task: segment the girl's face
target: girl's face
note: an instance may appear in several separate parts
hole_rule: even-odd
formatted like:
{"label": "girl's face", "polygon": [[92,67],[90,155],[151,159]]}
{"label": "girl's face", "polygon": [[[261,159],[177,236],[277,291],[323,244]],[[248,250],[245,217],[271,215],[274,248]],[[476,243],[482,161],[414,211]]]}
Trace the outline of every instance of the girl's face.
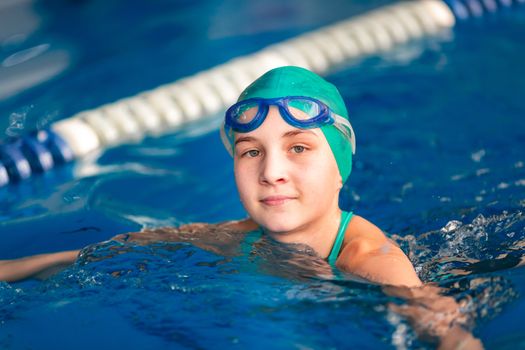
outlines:
{"label": "girl's face", "polygon": [[236,182],[242,203],[252,219],[271,233],[282,234],[305,231],[309,227],[315,227],[328,215],[338,210],[338,197],[342,182],[334,156],[326,139],[320,129],[298,129],[285,122],[282,118],[277,107],[271,106],[264,123],[257,129],[247,133],[235,133],[234,170]]}

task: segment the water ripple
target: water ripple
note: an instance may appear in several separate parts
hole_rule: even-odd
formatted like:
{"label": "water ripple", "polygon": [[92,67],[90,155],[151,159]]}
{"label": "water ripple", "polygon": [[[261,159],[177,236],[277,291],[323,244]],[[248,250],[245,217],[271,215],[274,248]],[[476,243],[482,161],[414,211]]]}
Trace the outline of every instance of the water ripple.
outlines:
{"label": "water ripple", "polygon": [[34,58],[40,55],[45,52],[49,49],[51,45],[47,43],[45,43],[23,50],[19,51],[9,56],[3,60],[1,65],[6,68],[11,67],[29,60]]}

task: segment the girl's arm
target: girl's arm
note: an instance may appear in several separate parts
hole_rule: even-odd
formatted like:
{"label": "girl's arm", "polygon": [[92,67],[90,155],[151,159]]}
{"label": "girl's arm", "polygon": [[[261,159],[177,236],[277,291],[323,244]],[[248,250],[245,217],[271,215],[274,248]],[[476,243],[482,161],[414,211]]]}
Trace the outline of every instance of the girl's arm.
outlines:
{"label": "girl's arm", "polygon": [[[182,225],[178,227],[162,227],[151,229],[146,229],[142,231],[122,234],[113,237],[112,240],[123,241],[129,241],[141,244],[148,244],[152,242],[165,241],[184,241],[188,240],[194,242],[196,237],[202,238],[211,242],[228,240],[229,236],[224,230],[235,232],[246,232],[257,229],[258,225],[251,219],[242,219],[244,220],[228,221],[214,224],[204,223],[193,223]],[[216,235],[217,232],[221,235]]]}
{"label": "girl's arm", "polygon": [[413,287],[421,286],[422,283],[417,275],[411,262],[401,249],[392,241],[386,237],[378,227],[360,216],[354,215],[348,226],[345,239],[346,243],[336,263],[337,267],[352,274],[365,279],[370,282],[385,285],[391,285]]}
{"label": "girl's arm", "polygon": [[190,230],[199,229],[215,225],[214,226],[231,230],[243,232],[246,232],[254,230],[258,228],[258,224],[257,224],[250,218],[245,219],[232,221],[223,222],[216,224],[211,224],[197,223],[184,225],[179,227],[180,230]]}
{"label": "girl's arm", "polygon": [[114,237],[111,239],[118,241],[130,242],[145,245],[160,241],[167,242],[189,242],[198,247],[225,256],[233,256],[238,254],[238,244],[244,237],[243,233],[249,232],[259,227],[250,219],[245,219],[236,221],[229,221],[215,224],[199,223],[186,224],[179,227],[164,227],[152,229],[147,229],[140,232],[121,234]]}
{"label": "girl's arm", "polygon": [[[112,238],[115,240],[133,241],[137,243],[147,244],[159,241],[183,241],[188,240],[203,248],[220,253],[226,253],[230,246],[229,242],[239,239],[238,235],[229,235],[224,232],[223,229],[246,232],[258,227],[253,221],[249,219],[244,220],[223,222],[218,224],[206,224],[200,223],[184,225],[178,228],[166,228],[118,235]],[[13,282],[22,280],[28,278],[37,278],[44,279],[74,263],[79,254],[80,250],[72,250],[54,253],[42,254],[9,260],[0,260],[0,281]],[[196,236],[208,239],[195,242]],[[221,230],[218,232],[209,231],[214,227]]]}
{"label": "girl's arm", "polygon": [[78,255],[80,250],[73,250],[61,252],[37,255],[11,260],[0,260],[0,281],[13,282],[32,277],[41,278],[45,278],[74,263]]}
{"label": "girl's arm", "polygon": [[412,288],[389,286],[384,286],[383,291],[388,295],[400,298],[405,300],[406,304],[399,305],[392,303],[388,306],[391,310],[404,317],[408,320],[420,338],[425,341],[437,344],[437,348],[441,350],[451,349],[482,350],[483,346],[480,340],[464,327],[468,322],[468,317],[461,311],[461,307],[455,299],[449,296],[442,295],[443,290],[436,286],[426,283],[423,287]]}
{"label": "girl's arm", "polygon": [[361,217],[357,216],[350,221],[347,233],[347,242],[336,263],[339,268],[373,283],[381,284],[386,294],[404,299],[405,305],[390,304],[391,310],[407,318],[421,339],[437,343],[440,349],[483,349],[482,343],[461,325],[466,323],[466,316],[461,312],[460,305],[451,297],[443,296],[440,288],[422,283],[409,259],[395,243],[387,238],[378,227]]}

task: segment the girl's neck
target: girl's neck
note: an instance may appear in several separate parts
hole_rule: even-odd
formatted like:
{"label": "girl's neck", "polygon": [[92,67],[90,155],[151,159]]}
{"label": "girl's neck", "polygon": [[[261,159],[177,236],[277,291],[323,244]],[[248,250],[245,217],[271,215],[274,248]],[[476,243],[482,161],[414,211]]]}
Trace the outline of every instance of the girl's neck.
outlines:
{"label": "girl's neck", "polygon": [[336,204],[331,210],[315,220],[308,222],[292,231],[284,232],[275,232],[265,231],[269,236],[278,241],[284,243],[293,243],[306,244],[315,250],[317,254],[323,258],[325,258],[329,255],[340,226],[341,220],[341,211]]}

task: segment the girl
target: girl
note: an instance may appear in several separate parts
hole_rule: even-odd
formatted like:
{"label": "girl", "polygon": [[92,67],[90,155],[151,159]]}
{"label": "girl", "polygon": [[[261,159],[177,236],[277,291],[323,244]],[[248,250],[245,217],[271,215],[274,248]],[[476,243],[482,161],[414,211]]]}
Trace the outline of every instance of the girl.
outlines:
{"label": "girl", "polygon": [[382,284],[412,286],[420,286],[421,282],[406,255],[373,224],[361,217],[339,209],[339,192],[351,173],[352,156],[355,152],[355,138],[343,99],[336,87],[311,71],[298,67],[286,66],[271,70],[256,80],[242,92],[237,102],[227,110],[221,133],[223,142],[233,158],[235,178],[241,201],[250,217],[244,224],[257,228],[277,241],[288,243],[301,243],[310,246],[318,255],[339,268],[368,281]]}

